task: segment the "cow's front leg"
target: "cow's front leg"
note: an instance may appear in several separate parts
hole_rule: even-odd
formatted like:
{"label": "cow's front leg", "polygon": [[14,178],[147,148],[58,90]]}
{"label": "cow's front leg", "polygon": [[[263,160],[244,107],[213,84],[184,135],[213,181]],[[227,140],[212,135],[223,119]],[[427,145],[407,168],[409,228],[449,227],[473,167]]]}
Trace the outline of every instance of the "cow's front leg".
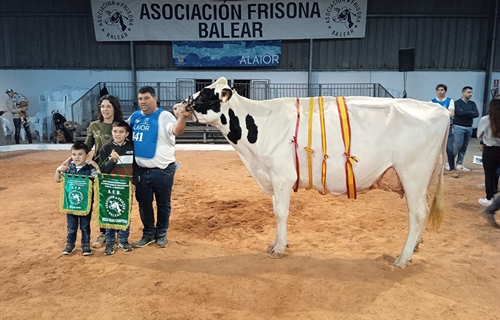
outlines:
{"label": "cow's front leg", "polygon": [[270,258],[283,258],[285,251],[285,246],[287,246],[287,220],[289,212],[291,185],[287,187],[281,187],[278,191],[277,188],[274,189],[273,202],[274,213],[277,221],[276,237],[273,243],[268,247],[267,251]]}

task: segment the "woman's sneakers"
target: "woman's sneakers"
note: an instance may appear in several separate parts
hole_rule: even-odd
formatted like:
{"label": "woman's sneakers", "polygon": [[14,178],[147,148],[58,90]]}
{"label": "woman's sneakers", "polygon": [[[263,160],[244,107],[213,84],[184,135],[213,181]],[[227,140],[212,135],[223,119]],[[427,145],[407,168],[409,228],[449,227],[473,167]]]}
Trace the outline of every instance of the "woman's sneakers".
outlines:
{"label": "woman's sneakers", "polygon": [[493,199],[487,200],[489,199],[484,198],[480,198],[479,200],[478,198],[478,203],[482,205],[487,207],[488,206],[492,204],[493,203]]}
{"label": "woman's sneakers", "polygon": [[105,235],[102,233],[100,233],[96,240],[94,242],[92,246],[94,248],[101,248],[106,241]]}

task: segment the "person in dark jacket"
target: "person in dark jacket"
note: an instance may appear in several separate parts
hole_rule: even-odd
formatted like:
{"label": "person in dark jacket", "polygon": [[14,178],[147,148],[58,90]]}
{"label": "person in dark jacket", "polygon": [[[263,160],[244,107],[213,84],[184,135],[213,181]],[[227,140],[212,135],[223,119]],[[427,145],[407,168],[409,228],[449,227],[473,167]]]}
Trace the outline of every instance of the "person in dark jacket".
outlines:
{"label": "person in dark jacket", "polygon": [[454,170],[469,171],[471,170],[463,166],[463,162],[470,139],[472,135],[473,127],[472,129],[473,119],[479,117],[479,113],[475,102],[470,100],[473,92],[472,87],[466,85],[462,90],[462,98],[455,101],[455,111],[452,130],[453,134],[453,153],[454,159],[456,158],[456,166],[454,161],[449,161],[451,171],[453,177],[458,177],[458,174]]}
{"label": "person in dark jacket", "polygon": [[[133,173],[133,157],[134,151],[132,142],[127,139],[131,131],[130,127],[126,121],[122,120],[112,124],[112,141],[102,147],[99,152],[99,158],[102,162],[100,166],[101,173],[107,173],[125,175],[132,177]],[[106,244],[104,255],[112,255],[115,251],[115,237],[118,232],[119,238],[119,248],[126,252],[133,250],[133,247],[129,244],[128,239],[130,231],[130,224],[126,230],[118,230],[107,228],[105,232]]]}

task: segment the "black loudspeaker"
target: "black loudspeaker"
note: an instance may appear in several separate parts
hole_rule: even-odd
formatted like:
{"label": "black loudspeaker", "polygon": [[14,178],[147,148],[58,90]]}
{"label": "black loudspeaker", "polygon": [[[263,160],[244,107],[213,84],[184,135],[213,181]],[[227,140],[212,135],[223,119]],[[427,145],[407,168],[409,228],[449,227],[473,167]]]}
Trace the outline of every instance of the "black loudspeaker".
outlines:
{"label": "black loudspeaker", "polygon": [[399,49],[399,71],[402,72],[410,71],[414,71],[414,48],[407,48],[403,49]]}

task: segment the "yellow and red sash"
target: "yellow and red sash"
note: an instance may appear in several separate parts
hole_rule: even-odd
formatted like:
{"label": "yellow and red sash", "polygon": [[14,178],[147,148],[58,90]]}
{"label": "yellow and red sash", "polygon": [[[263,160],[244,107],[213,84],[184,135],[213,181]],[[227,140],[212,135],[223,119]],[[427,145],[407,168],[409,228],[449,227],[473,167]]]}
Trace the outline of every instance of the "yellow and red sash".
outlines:
{"label": "yellow and red sash", "polygon": [[299,159],[297,151],[298,147],[298,133],[300,121],[300,103],[299,98],[296,98],[297,119],[296,122],[295,135],[292,140],[292,142],[294,145],[295,149],[296,167],[297,179],[293,189],[296,193],[298,190],[299,183],[300,179],[299,160]]}
{"label": "yellow and red sash", "polygon": [[[351,132],[349,116],[347,106],[345,101],[345,97],[337,97],[336,99],[339,115],[342,137],[344,143],[346,160],[345,169],[347,193],[348,198],[357,199],[355,176],[354,177],[353,166],[354,162],[359,162],[355,156],[350,155],[351,139]],[[323,98],[318,96],[319,106],[320,120],[322,144],[323,157],[322,166],[322,174],[321,181],[323,186],[323,190],[318,192],[323,195],[329,192],[326,187],[326,180],[327,168],[326,161],[328,158],[327,152],[326,131]],[[308,145],[303,149],[307,152],[309,182],[307,190],[312,189],[313,182],[312,155],[315,152],[312,148],[312,135],[314,108],[314,98],[310,98],[308,117]],[[300,177],[299,166],[299,161],[297,153],[298,144],[297,139],[300,120],[300,105],[298,97],[296,101],[297,113],[297,118],[295,134],[292,141],[294,143],[295,149],[297,180],[294,186],[294,191],[297,192]]]}
{"label": "yellow and red sash", "polygon": [[344,142],[345,149],[346,163],[345,165],[346,183],[348,199],[349,198],[357,199],[355,176],[354,178],[353,166],[354,162],[358,162],[358,159],[350,154],[351,140],[351,130],[348,111],[347,106],[345,101],[345,97],[337,97],[336,100],[339,113],[339,117],[341,126],[342,137]]}

